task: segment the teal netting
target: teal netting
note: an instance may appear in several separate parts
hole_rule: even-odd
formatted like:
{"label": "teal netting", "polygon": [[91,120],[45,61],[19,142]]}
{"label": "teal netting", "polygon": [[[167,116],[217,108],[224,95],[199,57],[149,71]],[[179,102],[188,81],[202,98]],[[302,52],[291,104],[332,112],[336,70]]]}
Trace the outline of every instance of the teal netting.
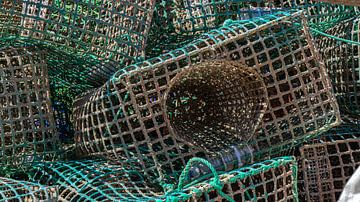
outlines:
{"label": "teal netting", "polygon": [[[31,180],[45,185],[50,185],[58,187],[58,201],[166,201],[201,201],[229,199],[237,201],[241,200],[261,200],[266,201],[297,200],[297,185],[296,180],[297,170],[295,158],[290,157],[281,157],[259,163],[223,174],[214,173],[214,176],[202,176],[210,179],[200,182],[194,182],[190,184],[183,184],[188,173],[184,172],[184,179],[180,181],[178,185],[168,185],[165,191],[157,184],[153,184],[138,171],[125,168],[118,164],[110,163],[104,160],[99,159],[38,164],[34,166],[31,172],[32,175]],[[203,159],[192,159],[194,162],[199,160],[206,163]]]}
{"label": "teal netting", "polygon": [[15,180],[7,178],[0,177],[0,201],[57,201],[58,199],[58,191],[56,186],[52,186],[48,187],[39,185],[39,184],[22,181]]}
{"label": "teal netting", "polygon": [[[183,69],[190,69],[198,64],[216,59],[221,59],[238,61],[251,67],[259,73],[266,85],[269,103],[261,124],[261,128],[256,133],[253,138],[244,145],[245,141],[233,140],[227,147],[235,146],[240,148],[247,145],[255,151],[254,156],[258,159],[285,153],[294,145],[301,143],[302,139],[310,138],[338,124],[340,120],[337,104],[328,77],[316,51],[306,26],[304,17],[299,12],[291,14],[282,12],[276,14],[250,20],[238,21],[227,21],[224,26],[203,35],[198,39],[180,49],[175,50],[168,53],[125,68],[117,73],[103,86],[97,90],[80,97],[74,104],[74,117],[77,134],[76,138],[79,154],[86,155],[100,154],[114,160],[129,159],[136,159],[146,175],[159,179],[172,181],[177,179],[177,175],[191,157],[195,155],[203,156],[203,150],[180,140],[178,134],[172,131],[172,124],[167,113],[164,96],[172,79]],[[209,86],[203,89],[210,94],[220,89]],[[216,147],[219,141],[211,140]],[[227,121],[227,115],[223,114],[223,120]],[[231,99],[224,94],[223,99]],[[234,136],[233,132],[229,133],[228,137]],[[203,127],[213,127],[211,124]],[[218,151],[223,150],[219,146]]]}

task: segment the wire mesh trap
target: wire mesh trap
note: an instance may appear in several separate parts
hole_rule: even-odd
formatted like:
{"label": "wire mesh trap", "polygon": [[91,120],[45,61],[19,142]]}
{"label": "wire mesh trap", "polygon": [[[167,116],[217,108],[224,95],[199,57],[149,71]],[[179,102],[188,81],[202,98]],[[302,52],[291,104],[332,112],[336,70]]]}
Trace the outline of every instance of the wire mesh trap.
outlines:
{"label": "wire mesh trap", "polygon": [[[329,72],[342,114],[345,118],[351,121],[355,121],[359,120],[360,110],[360,88],[359,43],[359,18],[351,18],[344,21],[338,25],[326,31],[327,36],[320,37],[318,41],[319,47],[326,64],[327,70]],[[339,38],[330,37],[332,36],[338,37]]]}
{"label": "wire mesh trap", "polygon": [[35,47],[9,47],[0,49],[0,107],[1,161],[1,165],[14,165],[21,166],[33,162],[51,160],[55,158],[58,154],[57,138],[52,110],[50,105],[48,77],[46,64],[44,60],[45,54],[43,51]]}
{"label": "wire mesh trap", "polygon": [[337,201],[347,182],[360,164],[360,128],[358,125],[348,124],[344,124],[333,129],[332,129],[321,138],[310,142],[300,148],[300,156],[298,160],[299,164],[299,198],[304,201]]}
{"label": "wire mesh trap", "polygon": [[[142,168],[147,176],[172,180],[192,156],[197,155],[204,156],[203,150],[178,140],[167,123],[168,115],[163,104],[165,99],[164,95],[169,88],[169,83],[182,69],[190,69],[201,63],[216,59],[234,60],[252,68],[260,74],[265,83],[269,102],[260,129],[248,144],[255,150],[257,158],[262,158],[283,153],[303,139],[311,137],[339,123],[339,116],[338,107],[323,65],[314,47],[306,27],[298,26],[304,18],[300,13],[280,13],[260,18],[256,18],[251,21],[238,21],[228,22],[221,28],[210,32],[182,48],[125,68],[115,74],[113,78],[102,87],[97,90],[79,98],[74,104],[74,117],[77,134],[76,139],[78,148],[83,155],[99,154],[114,159],[137,159]],[[238,140],[227,146],[240,146],[244,141]]]}
{"label": "wire mesh trap", "polygon": [[38,184],[22,181],[19,181],[7,178],[0,177],[0,200],[3,201],[57,201],[58,193],[57,187],[48,187],[42,186]]}

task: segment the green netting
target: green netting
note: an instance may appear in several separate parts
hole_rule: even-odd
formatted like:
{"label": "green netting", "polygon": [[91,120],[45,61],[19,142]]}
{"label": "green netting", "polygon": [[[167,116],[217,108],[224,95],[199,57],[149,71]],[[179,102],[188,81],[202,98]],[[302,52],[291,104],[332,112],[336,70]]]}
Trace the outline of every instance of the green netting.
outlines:
{"label": "green netting", "polygon": [[[241,200],[259,200],[268,201],[297,200],[296,176],[297,172],[296,162],[294,158],[290,157],[283,157],[269,160],[223,174],[214,173],[216,177],[210,176],[203,176],[211,179],[194,182],[190,184],[182,184],[174,185],[167,190],[162,190],[160,185],[150,183],[147,178],[137,171],[123,167],[121,164],[112,163],[99,159],[75,161],[47,163],[35,165],[32,171],[32,180],[45,185],[50,185],[58,187],[58,201],[166,201],[200,201],[217,200],[232,198],[237,201]],[[195,162],[199,159],[193,159]]]}
{"label": "green netting", "polygon": [[344,118],[355,122],[359,120],[360,110],[360,71],[359,48],[360,44],[359,41],[359,17],[355,17],[344,21],[330,29],[326,31],[327,36],[319,37],[318,41],[319,47],[326,64],[328,73],[329,72],[342,114]]}
{"label": "green netting", "polygon": [[57,157],[59,148],[57,144],[58,142],[54,120],[51,108],[50,101],[47,66],[45,62],[45,55],[44,51],[35,47],[3,47],[0,51],[0,131],[1,137],[0,142],[1,144],[0,165],[9,165],[24,166],[38,161],[51,160]]}
{"label": "green netting", "polygon": [[[236,61],[252,68],[260,74],[266,85],[269,102],[259,130],[255,134],[251,140],[247,142],[236,139],[227,144],[227,148],[234,146],[240,148],[247,145],[254,150],[256,159],[260,159],[288,151],[292,146],[301,143],[302,139],[310,138],[339,123],[339,116],[338,107],[328,78],[323,63],[321,63],[305,24],[304,17],[299,13],[288,14],[283,12],[252,20],[238,21],[229,21],[222,27],[203,35],[198,39],[180,49],[175,50],[168,53],[125,68],[115,74],[113,78],[97,90],[79,98],[74,104],[74,117],[77,134],[76,140],[80,155],[103,155],[111,159],[119,160],[126,159],[137,159],[146,176],[172,181],[177,179],[177,175],[191,157],[195,155],[202,157],[204,150],[180,140],[178,133],[172,131],[173,127],[167,112],[164,94],[168,91],[171,80],[183,69],[190,69],[198,64],[219,59]],[[202,141],[211,141],[214,146],[218,145],[218,151],[224,150],[224,144],[220,144],[218,140],[207,140]],[[225,93],[222,89],[209,86],[203,89],[210,94],[215,90]],[[222,117],[223,122],[231,122],[226,113]],[[231,96],[224,94],[222,99],[230,100]],[[236,137],[233,132],[228,132],[228,137]],[[210,122],[202,128],[214,126]],[[199,103],[205,99],[200,94]]]}
{"label": "green netting", "polygon": [[56,186],[46,187],[38,184],[22,181],[15,180],[7,178],[0,177],[0,200],[3,201],[57,201],[58,197],[58,191]]}
{"label": "green netting", "polygon": [[360,164],[360,127],[356,124],[343,124],[331,130],[319,139],[314,140],[305,144],[300,149],[300,155],[298,159],[299,165],[299,198],[303,201],[337,201],[341,194],[345,185]]}

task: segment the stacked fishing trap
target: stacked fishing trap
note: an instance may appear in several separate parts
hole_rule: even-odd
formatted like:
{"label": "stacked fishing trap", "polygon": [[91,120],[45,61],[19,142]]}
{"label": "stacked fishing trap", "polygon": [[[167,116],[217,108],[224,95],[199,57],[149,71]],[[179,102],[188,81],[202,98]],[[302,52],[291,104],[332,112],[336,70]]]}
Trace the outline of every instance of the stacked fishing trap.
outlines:
{"label": "stacked fishing trap", "polygon": [[252,201],[337,201],[345,185],[360,164],[360,18],[357,1],[227,0],[29,0],[0,0],[0,182],[0,201]]}

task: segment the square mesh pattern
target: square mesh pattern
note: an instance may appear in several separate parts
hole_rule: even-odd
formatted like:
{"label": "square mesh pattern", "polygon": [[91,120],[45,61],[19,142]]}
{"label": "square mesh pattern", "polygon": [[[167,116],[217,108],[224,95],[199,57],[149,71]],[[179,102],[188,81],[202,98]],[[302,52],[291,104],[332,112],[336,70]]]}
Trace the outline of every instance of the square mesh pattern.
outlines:
{"label": "square mesh pattern", "polygon": [[48,187],[42,186],[38,184],[22,181],[19,181],[7,178],[0,177],[0,200],[3,201],[57,201],[58,193],[57,187],[51,186],[53,187]]}
{"label": "square mesh pattern", "polygon": [[[124,61],[125,65],[133,61],[136,57],[143,56],[147,33],[150,26],[154,5],[154,1],[133,0],[127,1],[104,1],[100,0],[90,1],[44,0],[22,0],[15,3],[8,0],[0,0],[0,12],[4,15],[10,14],[13,16],[19,16],[22,20],[5,25],[12,29],[15,28],[18,30],[16,34],[28,38],[51,42],[73,48],[77,51],[84,53],[91,53],[101,58],[110,58],[119,61]],[[4,35],[8,34],[4,29]]]}
{"label": "square mesh pattern", "polygon": [[[296,184],[297,182],[296,175],[297,169],[295,160],[291,157],[282,157],[258,163],[220,175],[222,186],[222,192],[227,195],[235,201],[293,201],[297,201],[297,188]],[[189,187],[184,190],[184,193],[178,196],[181,201],[226,201],[210,183],[213,178],[210,179]]]}
{"label": "square mesh pattern", "polygon": [[[101,159],[88,160],[61,162],[47,163],[35,165],[32,170],[33,176],[32,180],[43,184],[56,186],[59,190],[59,201],[102,201],[162,201],[169,200],[184,201],[220,201],[223,199],[214,189],[210,182],[213,178],[205,180],[174,192],[165,193],[158,185],[149,183],[148,179],[136,171],[122,167],[121,164],[113,164]],[[254,200],[254,199],[266,201],[291,201],[296,200],[297,196],[296,184],[296,161],[291,157],[281,157],[259,163],[220,175],[222,191],[230,197],[237,201]]]}
{"label": "square mesh pattern", "polygon": [[360,128],[356,125],[344,124],[340,126],[332,129],[321,138],[304,145],[300,148],[299,169],[299,196],[301,200],[308,201],[337,201],[339,198],[347,182],[360,164]]}
{"label": "square mesh pattern", "polygon": [[57,153],[57,139],[53,115],[50,105],[48,77],[46,64],[44,60],[44,52],[35,47],[11,47],[0,50],[0,108],[1,160],[1,164],[11,164],[18,165],[30,163],[35,161],[50,160],[54,158]]}
{"label": "square mesh pattern", "polygon": [[[342,115],[345,119],[354,122],[360,121],[360,59],[359,61],[360,52],[359,45],[344,42],[328,37],[319,37],[318,40],[319,48],[323,57],[335,91]],[[328,34],[355,42],[360,42],[359,28],[360,22],[358,17],[354,19],[349,19],[331,28],[326,31]]]}
{"label": "square mesh pattern", "polygon": [[86,160],[48,163],[43,163],[33,166],[30,172],[33,176],[31,180],[46,185],[56,185],[59,190],[59,201],[130,201],[147,200],[162,195],[161,191],[161,187],[152,184],[137,171],[129,168],[122,167],[121,164],[113,164],[101,159],[95,159],[91,160]]}
{"label": "square mesh pattern", "polygon": [[[74,112],[75,128],[77,132],[76,139],[79,150],[84,154],[102,154],[110,158],[121,159],[137,159],[142,167],[146,174],[153,175],[157,173],[175,174],[187,161],[192,155],[200,155],[198,148],[185,146],[169,132],[169,126],[165,121],[167,115],[163,105],[164,93],[168,88],[170,80],[176,76],[183,68],[190,68],[195,64],[214,59],[224,59],[237,61],[255,69],[261,76],[265,83],[269,101],[261,126],[254,138],[248,143],[255,149],[259,159],[269,155],[276,155],[287,150],[302,139],[311,137],[339,123],[339,116],[338,107],[322,62],[318,56],[306,27],[294,26],[291,22],[298,23],[301,18],[300,13],[289,14],[285,13],[280,13],[262,18],[256,18],[251,21],[236,21],[227,23],[224,27],[210,32],[182,48],[128,67],[116,73],[113,78],[102,87],[97,90],[79,98],[74,104]],[[242,142],[232,142],[236,145]]]}

